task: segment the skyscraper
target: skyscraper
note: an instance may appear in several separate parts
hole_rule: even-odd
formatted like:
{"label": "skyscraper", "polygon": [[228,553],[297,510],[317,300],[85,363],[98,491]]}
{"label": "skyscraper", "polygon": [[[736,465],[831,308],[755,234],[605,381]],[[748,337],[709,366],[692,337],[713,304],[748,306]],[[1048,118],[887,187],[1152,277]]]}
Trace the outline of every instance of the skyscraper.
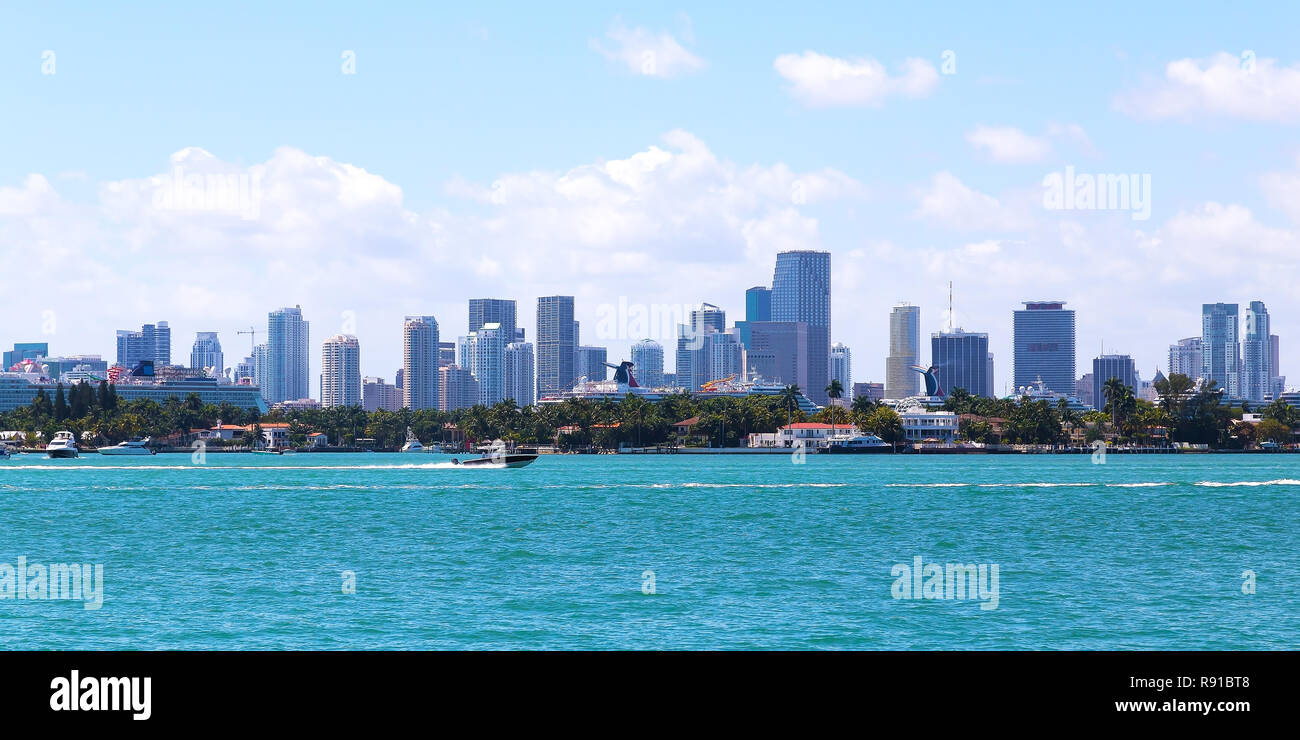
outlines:
{"label": "skyscraper", "polygon": [[468,368],[478,383],[479,396],[477,402],[488,407],[503,400],[505,392],[505,349],[508,339],[501,324],[494,322],[490,322],[480,326],[477,330],[470,332],[466,342],[469,358]]}
{"label": "skyscraper", "polygon": [[966,332],[959,328],[951,331],[933,333],[931,340],[931,365],[936,368],[940,386],[947,395],[960,388],[972,395],[989,397],[993,396],[993,380],[989,373],[991,363],[988,351],[988,333]]}
{"label": "skyscraper", "polygon": [[570,389],[575,381],[574,363],[576,346],[573,296],[547,296],[537,298],[537,341],[536,346],[537,382],[536,391],[539,398],[554,395]]}
{"label": "skyscraper", "polygon": [[452,364],[456,364],[456,343],[452,342],[445,342],[439,341],[439,350],[438,362],[440,367]]}
{"label": "skyscraper", "polygon": [[117,363],[129,369],[134,368],[140,361],[149,360],[158,368],[170,364],[170,329],[166,321],[161,321],[156,324],[144,324],[139,331],[117,330]]}
{"label": "skyscraper", "polygon": [[1285,390],[1285,376],[1281,373],[1280,366],[1280,341],[1278,335],[1274,334],[1270,336],[1270,365],[1273,375],[1271,379],[1272,397],[1277,400]]}
{"label": "skyscraper", "polygon": [[851,403],[853,395],[851,360],[851,351],[847,346],[841,343],[835,343],[831,349],[831,363],[830,376],[831,380],[839,380],[843,390],[842,400],[846,403]]}
{"label": "skyscraper", "polygon": [[456,364],[439,367],[439,408],[444,411],[452,411],[471,407],[479,403],[479,384],[470,371]]}
{"label": "skyscraper", "polygon": [[702,385],[713,380],[725,379],[732,376],[743,381],[744,365],[744,354],[738,332],[734,329],[723,331],[710,331],[703,336],[704,342],[700,361],[696,366],[698,383]]}
{"label": "skyscraper", "polygon": [[500,325],[506,344],[515,341],[517,322],[517,303],[511,299],[484,299],[469,299],[468,326],[468,332],[475,332],[488,323],[496,323]]}
{"label": "skyscraper", "polygon": [[1064,309],[1064,301],[1025,301],[1025,308],[1014,312],[1013,329],[1013,373],[1015,390],[1018,394],[1022,388],[1035,386],[1040,379],[1048,390],[1067,395],[1073,395],[1075,391],[1076,369],[1076,334],[1075,311]]}
{"label": "skyscraper", "polygon": [[401,409],[403,404],[401,391],[394,385],[387,384],[383,378],[373,377],[364,377],[362,383],[362,406],[365,411],[372,412],[379,410],[392,411],[397,411]]}
{"label": "skyscraper", "polygon": [[750,325],[751,344],[746,354],[746,372],[748,379],[761,380],[788,385],[797,385],[805,393],[809,387],[807,358],[809,327],[805,322],[755,322]]}
{"label": "skyscraper", "polygon": [[402,374],[403,406],[413,411],[439,408],[439,329],[437,319],[432,316],[406,316],[403,329],[403,363]]}
{"label": "skyscraper", "polygon": [[534,348],[531,343],[519,341],[508,344],[505,349],[505,398],[514,400],[521,407],[535,404],[534,385],[535,372],[534,359]]}
{"label": "skyscraper", "polygon": [[191,352],[189,368],[197,369],[214,368],[213,376],[220,377],[224,369],[224,363],[223,352],[216,332],[198,332]]}
{"label": "skyscraper", "polygon": [[1102,355],[1094,359],[1092,365],[1092,404],[1099,410],[1104,408],[1108,402],[1105,392],[1106,382],[1112,378],[1117,378],[1135,394],[1138,390],[1138,379],[1134,361],[1129,355]]}
{"label": "skyscraper", "polygon": [[678,386],[694,391],[699,389],[702,384],[725,375],[718,375],[710,365],[709,334],[726,331],[726,314],[724,310],[710,303],[702,303],[699,308],[691,311],[689,315],[689,324],[679,325],[675,364],[675,373]]}
{"label": "skyscraper", "polygon": [[750,323],[761,321],[771,321],[772,292],[770,288],[763,286],[756,286],[746,290],[745,315],[745,320],[736,322],[742,344],[748,349],[750,335],[748,327]]}
{"label": "skyscraper", "polygon": [[811,400],[821,405],[827,402],[825,390],[829,379],[831,319],[831,258],[828,252],[805,250],[778,252],[772,287],[771,316],[773,322],[802,322],[807,324],[808,340],[805,364],[806,386],[801,386]]}
{"label": "skyscraper", "polygon": [[12,351],[4,351],[0,366],[0,372],[7,371],[13,366],[28,358],[34,360],[39,357],[49,357],[48,343],[15,343]]}
{"label": "skyscraper", "polygon": [[309,322],[304,320],[300,306],[279,309],[268,314],[268,325],[267,358],[269,365],[266,383],[261,389],[265,400],[272,403],[309,398]]}
{"label": "skyscraper", "polygon": [[889,353],[886,359],[885,397],[889,399],[900,399],[918,395],[920,375],[911,368],[920,363],[920,308],[903,302],[893,308],[890,315]]}
{"label": "skyscraper", "polygon": [[1177,373],[1185,375],[1193,379],[1201,378],[1203,357],[1203,343],[1201,337],[1191,337],[1182,339],[1175,344],[1169,346],[1169,352],[1168,371],[1170,375]]}
{"label": "skyscraper", "polygon": [[664,364],[663,347],[657,342],[648,338],[632,344],[630,361],[634,363],[633,375],[640,386],[648,388],[657,388],[664,385]]}
{"label": "skyscraper", "polygon": [[607,360],[607,348],[597,346],[578,346],[577,351],[575,373],[576,378],[585,378],[589,381],[601,381],[606,379],[608,375],[608,369],[604,364]]}
{"label": "skyscraper", "polygon": [[351,335],[338,334],[327,339],[322,346],[321,405],[326,408],[337,406],[360,406],[362,402],[362,390],[360,370],[359,343],[356,337]]}
{"label": "skyscraper", "polygon": [[1208,381],[1216,382],[1229,398],[1241,398],[1239,363],[1238,304],[1215,303],[1203,304],[1202,323],[1202,337],[1203,345],[1201,377]]}
{"label": "skyscraper", "polygon": [[1245,330],[1242,345],[1241,396],[1247,400],[1260,402],[1272,396],[1272,379],[1275,373],[1271,363],[1272,355],[1269,312],[1262,301],[1251,301],[1245,315]]}

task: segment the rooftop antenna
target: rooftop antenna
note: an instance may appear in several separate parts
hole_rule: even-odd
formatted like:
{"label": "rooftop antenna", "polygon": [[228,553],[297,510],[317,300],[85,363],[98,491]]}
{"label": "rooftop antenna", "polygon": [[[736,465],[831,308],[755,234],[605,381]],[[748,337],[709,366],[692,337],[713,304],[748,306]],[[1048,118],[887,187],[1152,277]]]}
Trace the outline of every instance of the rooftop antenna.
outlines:
{"label": "rooftop antenna", "polygon": [[952,282],[950,279],[949,286],[949,333],[952,333],[954,329],[955,319],[953,310],[952,287]]}

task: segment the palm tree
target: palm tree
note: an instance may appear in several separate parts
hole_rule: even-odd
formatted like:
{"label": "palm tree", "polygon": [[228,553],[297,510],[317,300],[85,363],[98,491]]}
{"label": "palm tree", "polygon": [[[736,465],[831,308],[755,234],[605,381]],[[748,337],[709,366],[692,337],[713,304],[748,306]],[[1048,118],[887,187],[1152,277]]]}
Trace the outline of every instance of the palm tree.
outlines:
{"label": "palm tree", "polygon": [[835,436],[835,401],[841,398],[844,390],[842,384],[839,379],[832,379],[825,390],[830,401],[831,431],[831,437]]}
{"label": "palm tree", "polygon": [[788,426],[792,424],[792,416],[794,407],[798,405],[801,392],[797,384],[786,385],[779,395],[783,405],[787,408],[788,414]]}
{"label": "palm tree", "polygon": [[1113,426],[1115,426],[1118,432],[1120,406],[1124,404],[1127,395],[1131,393],[1123,381],[1116,377],[1111,377],[1104,382],[1103,387],[1103,392],[1111,409]]}

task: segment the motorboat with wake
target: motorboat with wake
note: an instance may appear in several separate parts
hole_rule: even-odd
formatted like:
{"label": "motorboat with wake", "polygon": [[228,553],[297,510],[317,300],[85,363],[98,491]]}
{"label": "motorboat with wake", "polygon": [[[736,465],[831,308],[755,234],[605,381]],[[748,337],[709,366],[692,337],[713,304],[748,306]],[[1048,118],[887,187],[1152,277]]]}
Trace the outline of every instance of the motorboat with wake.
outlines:
{"label": "motorboat with wake", "polygon": [[60,459],[75,458],[79,457],[79,451],[72,433],[68,431],[58,431],[46,449],[47,456],[52,459]]}
{"label": "motorboat with wake", "polygon": [[507,453],[502,446],[493,445],[489,447],[480,448],[482,456],[476,459],[460,460],[456,458],[452,458],[451,462],[455,465],[466,467],[505,468],[522,468],[534,462],[539,456],[534,453]]}
{"label": "motorboat with wake", "polygon": [[155,454],[155,451],[146,446],[151,440],[147,437],[141,440],[135,440],[125,441],[115,445],[98,449],[100,455],[120,455],[147,456]]}

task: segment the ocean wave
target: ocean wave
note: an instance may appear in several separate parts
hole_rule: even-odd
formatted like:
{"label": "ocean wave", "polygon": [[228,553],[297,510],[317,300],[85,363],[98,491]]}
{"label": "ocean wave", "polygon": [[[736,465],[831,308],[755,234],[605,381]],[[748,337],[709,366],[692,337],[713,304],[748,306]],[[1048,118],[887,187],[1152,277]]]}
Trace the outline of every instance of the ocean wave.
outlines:
{"label": "ocean wave", "polygon": [[1235,487],[1244,486],[1251,487],[1277,485],[1285,485],[1289,486],[1300,485],[1300,480],[1292,479],[1276,479],[1267,481],[1237,481],[1231,482],[1209,481],[1200,481],[1193,485],[1204,487]]}

